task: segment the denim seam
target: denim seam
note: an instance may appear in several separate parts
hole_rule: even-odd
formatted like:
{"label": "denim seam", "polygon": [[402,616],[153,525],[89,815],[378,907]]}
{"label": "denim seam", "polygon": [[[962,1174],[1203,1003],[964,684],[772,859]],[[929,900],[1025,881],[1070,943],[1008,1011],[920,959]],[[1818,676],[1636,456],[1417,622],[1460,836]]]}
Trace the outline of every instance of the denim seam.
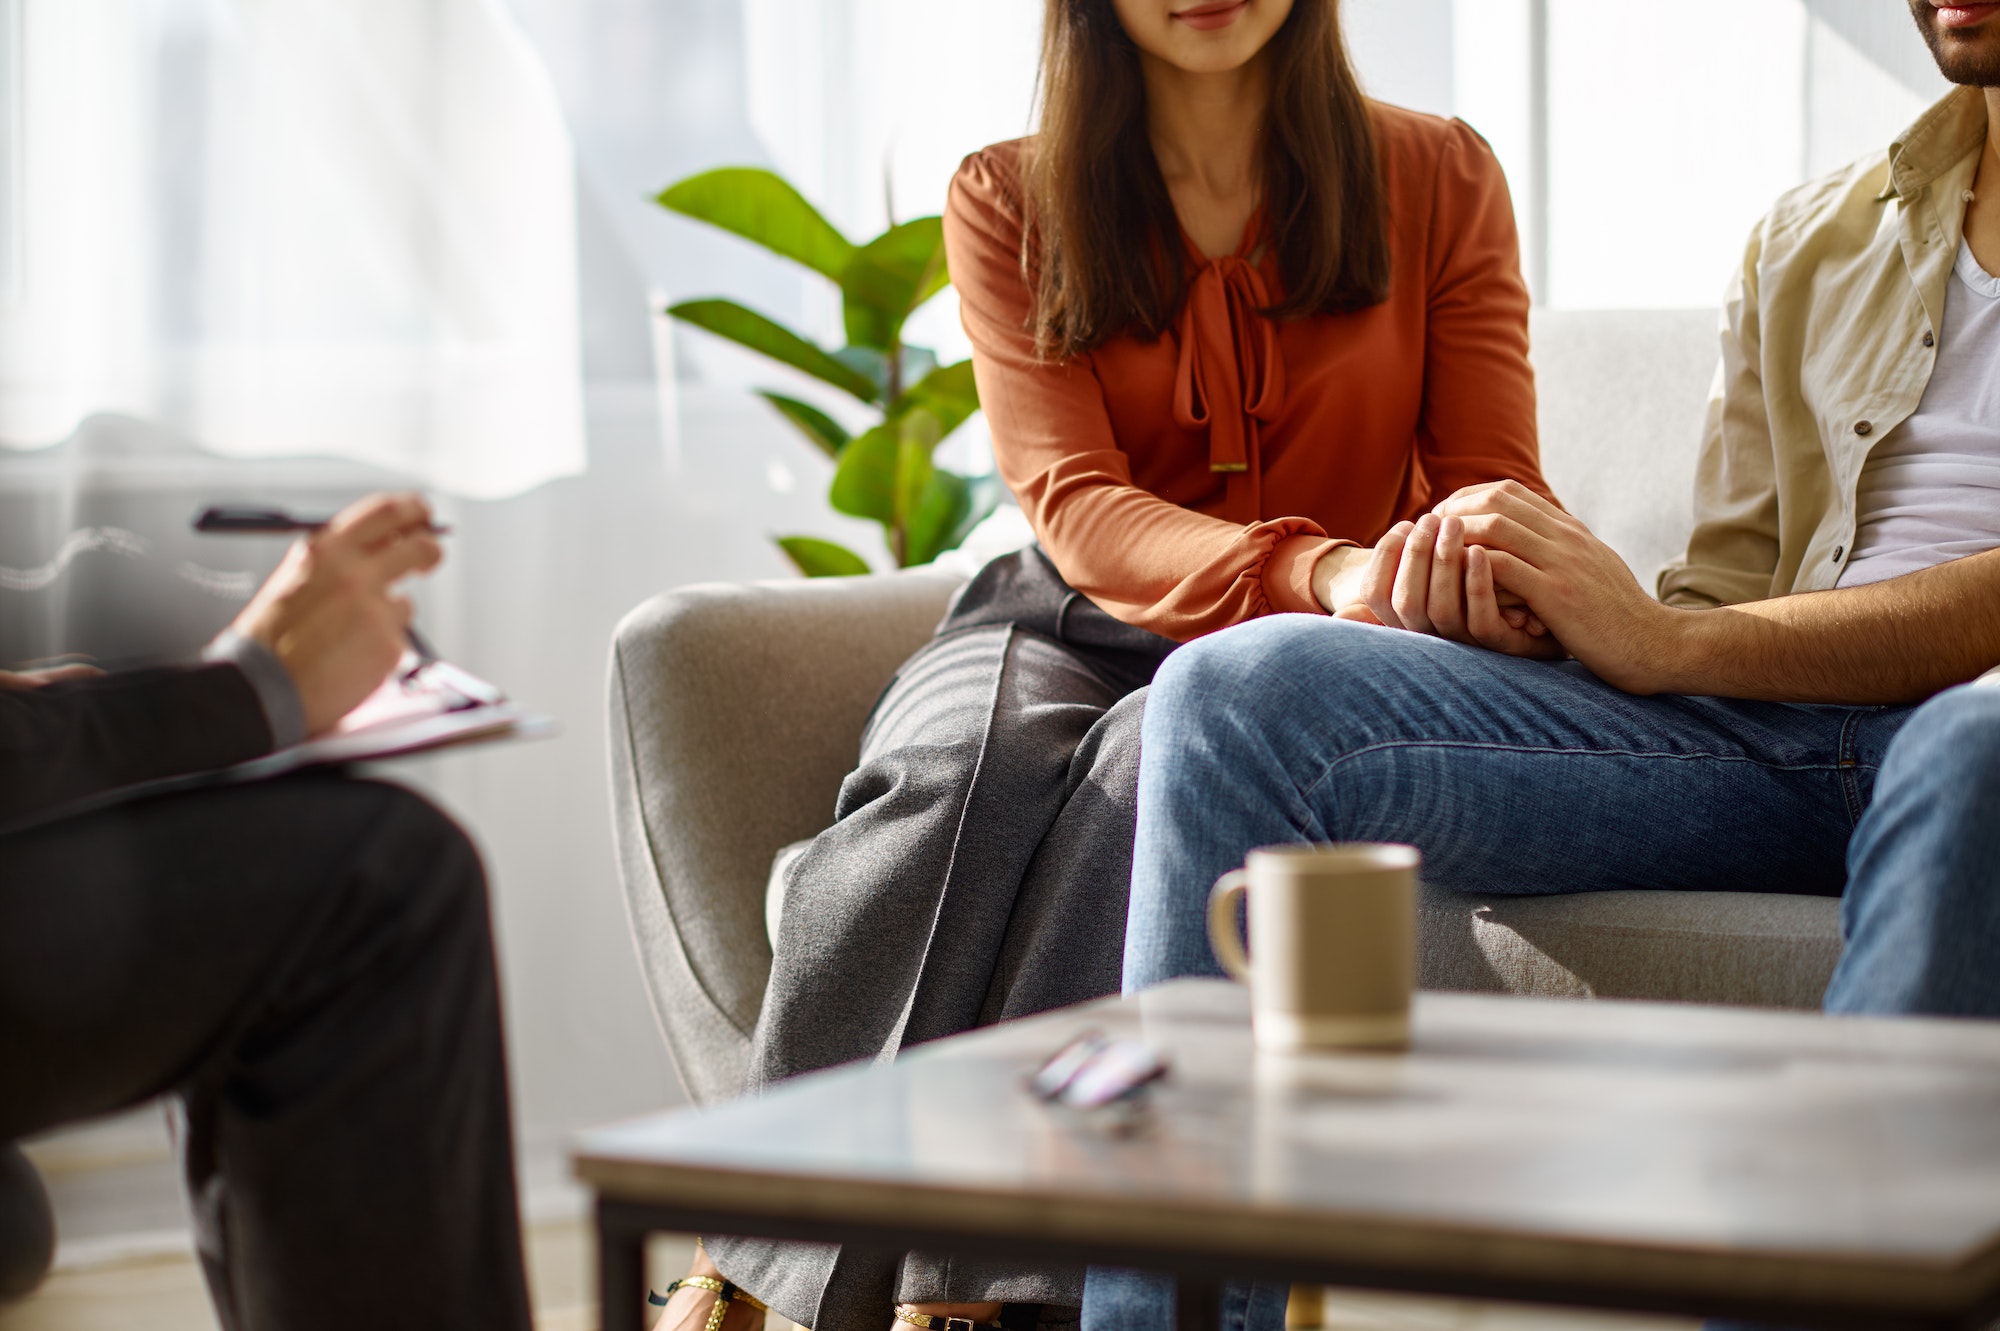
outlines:
{"label": "denim seam", "polygon": [[1823,762],[1794,764],[1769,763],[1745,756],[1707,753],[1676,753],[1622,749],[1584,749],[1567,747],[1503,744],[1471,741],[1401,740],[1376,743],[1339,755],[1308,785],[1300,789],[1302,800],[1309,801],[1336,769],[1349,761],[1381,752],[1409,749],[1479,750],[1488,752],[1581,757],[1625,757],[1693,761],[1742,763],[1776,771],[1808,772],[1817,771],[1841,772],[1840,764]]}
{"label": "denim seam", "polygon": [[1850,821],[1850,830],[1857,825],[1864,811],[1860,790],[1860,776],[1862,772],[1874,770],[1873,766],[1860,764],[1856,755],[1857,742],[1856,735],[1863,712],[1849,712],[1843,722],[1839,740],[1839,765],[1838,776]]}

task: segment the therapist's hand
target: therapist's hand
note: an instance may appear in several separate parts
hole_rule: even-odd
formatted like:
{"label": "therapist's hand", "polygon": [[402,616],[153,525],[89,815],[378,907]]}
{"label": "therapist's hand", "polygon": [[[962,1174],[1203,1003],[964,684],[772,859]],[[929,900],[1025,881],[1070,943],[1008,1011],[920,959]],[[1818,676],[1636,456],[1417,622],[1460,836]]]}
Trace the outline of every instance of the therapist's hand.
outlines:
{"label": "therapist's hand", "polygon": [[308,735],[322,734],[382,683],[401,657],[412,612],[410,602],[394,590],[402,578],[434,569],[443,557],[440,545],[430,530],[432,512],[420,496],[387,493],[361,500],[336,515],[326,528],[293,545],[280,566],[233,623],[235,630],[269,648],[285,667],[299,693]]}
{"label": "therapist's hand", "polygon": [[105,672],[98,668],[87,664],[68,664],[60,666],[47,667],[26,671],[0,671],[0,691],[23,691],[37,689],[50,684],[102,676]]}

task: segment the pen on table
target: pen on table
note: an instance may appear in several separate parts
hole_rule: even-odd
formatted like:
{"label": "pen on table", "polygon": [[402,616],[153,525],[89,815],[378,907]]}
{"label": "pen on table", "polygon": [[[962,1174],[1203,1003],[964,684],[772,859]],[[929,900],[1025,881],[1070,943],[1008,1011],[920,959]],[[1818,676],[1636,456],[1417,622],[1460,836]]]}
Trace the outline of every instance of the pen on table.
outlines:
{"label": "pen on table", "polygon": [[[328,526],[329,518],[299,516],[281,509],[240,506],[210,506],[197,515],[193,523],[194,531],[211,534],[275,534],[316,531]],[[417,664],[402,676],[407,680],[441,658],[414,625],[406,626],[406,638],[418,658]],[[433,523],[428,530],[435,535],[448,534],[451,528]]]}

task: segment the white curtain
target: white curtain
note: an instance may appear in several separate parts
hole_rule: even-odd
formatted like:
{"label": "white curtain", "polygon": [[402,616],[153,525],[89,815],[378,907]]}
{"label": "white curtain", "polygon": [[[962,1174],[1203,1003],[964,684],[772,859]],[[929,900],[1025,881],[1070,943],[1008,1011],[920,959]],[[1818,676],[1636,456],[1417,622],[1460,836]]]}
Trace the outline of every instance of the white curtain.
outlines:
{"label": "white curtain", "polygon": [[7,162],[14,186],[4,220],[10,279],[0,300],[0,442],[23,449],[61,441],[90,413],[118,411],[172,427],[218,453],[239,456],[327,455],[382,465],[453,493],[491,498],[582,470],[585,460],[578,332],[574,166],[560,108],[540,63],[499,0],[6,0],[12,19]]}

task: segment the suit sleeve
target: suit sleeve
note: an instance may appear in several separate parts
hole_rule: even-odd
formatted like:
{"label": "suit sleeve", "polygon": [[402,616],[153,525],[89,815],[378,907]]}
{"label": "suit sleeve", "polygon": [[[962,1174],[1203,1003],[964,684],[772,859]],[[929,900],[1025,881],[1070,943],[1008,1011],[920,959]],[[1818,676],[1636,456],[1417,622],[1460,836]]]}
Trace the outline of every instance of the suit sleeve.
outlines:
{"label": "suit sleeve", "polygon": [[128,785],[219,768],[260,756],[272,750],[272,735],[256,691],[236,665],[216,664],[196,668],[142,670],[18,691],[0,691],[0,826]]}
{"label": "suit sleeve", "polygon": [[1316,609],[1299,589],[1317,552],[1332,544],[1318,525],[1304,518],[1284,518],[1239,525],[1181,507],[1134,485],[1129,459],[1116,440],[1103,392],[1089,358],[1053,363],[1039,356],[1029,324],[1029,296],[1022,270],[1023,212],[1012,164],[993,149],[967,159],[953,183],[944,222],[950,270],[970,342],[981,402],[991,431],[996,465],[1042,545],[1068,583],[1118,619],[1181,642],[1278,609]]}
{"label": "suit sleeve", "polygon": [[1657,588],[1664,603],[1691,608],[1711,608],[1770,597],[1780,548],[1777,476],[1773,437],[1762,384],[1758,270],[1761,259],[1763,228],[1759,226],[1725,300],[1721,328],[1721,358],[1707,408],[1695,484],[1695,524],[1686,553],[1661,571]]}

